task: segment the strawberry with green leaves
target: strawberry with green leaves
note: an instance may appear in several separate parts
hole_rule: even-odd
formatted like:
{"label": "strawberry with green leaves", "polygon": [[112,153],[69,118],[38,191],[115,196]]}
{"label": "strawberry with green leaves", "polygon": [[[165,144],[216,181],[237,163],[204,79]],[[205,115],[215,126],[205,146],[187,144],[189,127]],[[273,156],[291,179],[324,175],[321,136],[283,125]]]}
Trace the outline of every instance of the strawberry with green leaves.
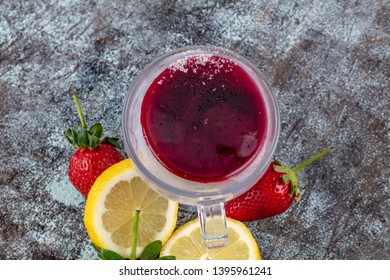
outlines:
{"label": "strawberry with green leaves", "polygon": [[120,146],[118,142],[120,136],[112,137],[114,138],[106,137],[102,139],[103,133],[103,128],[101,123],[97,123],[88,128],[87,128],[81,108],[78,99],[77,94],[73,92],[72,96],[77,109],[81,124],[81,128],[76,127],[67,129],[64,134],[67,141],[71,143],[77,150],[71,157],[68,169],[68,175],[70,180],[77,190],[86,198],[97,177],[105,170],[112,165],[124,159],[123,155],[119,152]]}
{"label": "strawberry with green leaves", "polygon": [[334,148],[330,147],[306,161],[296,168],[292,169],[276,161],[272,161],[265,173],[255,185],[245,193],[230,201],[226,205],[226,215],[231,218],[241,221],[251,221],[271,217],[283,213],[288,209],[294,200],[294,199],[299,202],[301,195],[298,183],[297,173],[306,166],[329,152]]}

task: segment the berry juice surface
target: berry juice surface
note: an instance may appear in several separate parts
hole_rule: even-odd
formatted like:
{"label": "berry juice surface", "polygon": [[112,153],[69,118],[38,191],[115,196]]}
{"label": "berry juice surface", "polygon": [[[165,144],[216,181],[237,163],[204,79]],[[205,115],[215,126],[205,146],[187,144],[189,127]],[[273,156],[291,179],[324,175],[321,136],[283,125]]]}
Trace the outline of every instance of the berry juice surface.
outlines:
{"label": "berry juice surface", "polygon": [[185,179],[206,183],[223,180],[253,157],[261,147],[264,141],[267,128],[267,118],[265,106],[259,89],[251,77],[237,64],[227,59],[213,55],[195,55],[177,61],[164,70],[153,82],[148,89],[143,100],[141,112],[141,122],[145,139],[159,161],[171,172]]}

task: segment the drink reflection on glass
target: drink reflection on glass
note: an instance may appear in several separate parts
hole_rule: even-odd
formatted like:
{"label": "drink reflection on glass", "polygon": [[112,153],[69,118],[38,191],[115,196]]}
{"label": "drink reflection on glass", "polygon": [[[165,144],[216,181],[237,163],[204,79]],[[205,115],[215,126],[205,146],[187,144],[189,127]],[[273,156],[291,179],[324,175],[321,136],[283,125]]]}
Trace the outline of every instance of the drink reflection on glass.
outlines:
{"label": "drink reflection on glass", "polygon": [[122,126],[126,151],[132,159],[146,182],[154,189],[171,199],[186,205],[197,205],[202,236],[208,248],[218,248],[226,245],[227,233],[224,203],[248,190],[264,173],[273,157],[276,148],[280,126],[279,114],[275,98],[262,73],[247,60],[230,51],[212,46],[195,46],[175,50],[156,59],[143,70],[132,84],[124,103]]}

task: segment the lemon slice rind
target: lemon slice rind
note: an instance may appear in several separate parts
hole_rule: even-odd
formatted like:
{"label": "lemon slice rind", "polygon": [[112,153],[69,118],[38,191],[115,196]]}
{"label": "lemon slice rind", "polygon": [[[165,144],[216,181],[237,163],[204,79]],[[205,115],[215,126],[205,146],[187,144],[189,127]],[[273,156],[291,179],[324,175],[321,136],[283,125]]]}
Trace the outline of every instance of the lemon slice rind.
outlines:
{"label": "lemon slice rind", "polygon": [[[92,242],[99,247],[111,250],[116,252],[124,257],[129,257],[131,250],[131,245],[125,246],[115,243],[112,237],[114,234],[105,228],[102,216],[109,211],[117,211],[116,213],[127,215],[127,223],[132,222],[133,215],[136,210],[140,210],[139,229],[138,236],[137,257],[139,257],[146,244],[156,240],[161,240],[164,244],[172,233],[176,225],[178,209],[178,203],[167,199],[160,195],[153,195],[154,199],[160,199],[167,202],[167,207],[164,213],[152,213],[156,215],[163,215],[159,219],[165,216],[166,220],[160,231],[154,231],[153,222],[148,222],[145,217],[142,219],[143,214],[142,209],[144,203],[148,209],[144,215],[150,217],[150,212],[153,212],[153,206],[151,209],[148,199],[149,192],[155,192],[149,188],[145,193],[144,199],[135,205],[135,209],[106,209],[105,202],[107,197],[112,189],[121,181],[130,182],[133,178],[140,177],[137,171],[130,160],[126,159],[110,167],[99,176],[89,192],[85,208],[84,222],[89,236]],[[133,204],[121,201],[124,206]],[[116,225],[118,229],[126,224]],[[132,236],[131,225],[129,235]],[[152,224],[148,228],[146,224]],[[148,232],[143,231],[147,228]],[[130,237],[126,236],[127,240]]]}
{"label": "lemon slice rind", "polygon": [[248,228],[242,223],[234,219],[227,218],[228,236],[227,246],[219,249],[206,249],[201,238],[199,223],[199,219],[193,220],[183,225],[176,230],[164,245],[161,251],[161,256],[170,255],[175,255],[177,259],[188,260],[240,260],[260,260],[261,258],[260,252],[256,242]]}

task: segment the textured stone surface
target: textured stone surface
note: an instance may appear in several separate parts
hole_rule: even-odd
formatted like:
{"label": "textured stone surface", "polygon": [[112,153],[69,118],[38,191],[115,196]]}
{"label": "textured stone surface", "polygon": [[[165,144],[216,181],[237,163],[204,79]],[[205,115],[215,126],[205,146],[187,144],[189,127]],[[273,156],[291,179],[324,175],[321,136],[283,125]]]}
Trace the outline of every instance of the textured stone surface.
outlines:
{"label": "textured stone surface", "polygon": [[[96,259],[82,222],[85,201],[73,188],[66,177],[67,165],[72,150],[63,139],[62,131],[78,122],[71,98],[66,94],[69,88],[77,89],[89,124],[101,120],[109,135],[120,131],[120,119],[123,99],[130,84],[142,68],[155,57],[175,48],[197,44],[211,44],[228,48],[248,58],[267,75],[278,98],[282,117],[282,129],[276,157],[287,163],[294,165],[330,145],[336,147],[333,152],[300,173],[300,179],[309,185],[299,206],[295,205],[282,215],[269,219],[247,223],[257,241],[264,259],[390,259],[390,168],[389,164],[390,54],[390,4],[387,0],[358,1],[207,1],[103,0],[97,1],[65,0],[18,1],[2,0],[0,4],[0,126],[1,141],[0,158],[0,259]],[[179,224],[193,218],[192,214],[180,211]]]}

